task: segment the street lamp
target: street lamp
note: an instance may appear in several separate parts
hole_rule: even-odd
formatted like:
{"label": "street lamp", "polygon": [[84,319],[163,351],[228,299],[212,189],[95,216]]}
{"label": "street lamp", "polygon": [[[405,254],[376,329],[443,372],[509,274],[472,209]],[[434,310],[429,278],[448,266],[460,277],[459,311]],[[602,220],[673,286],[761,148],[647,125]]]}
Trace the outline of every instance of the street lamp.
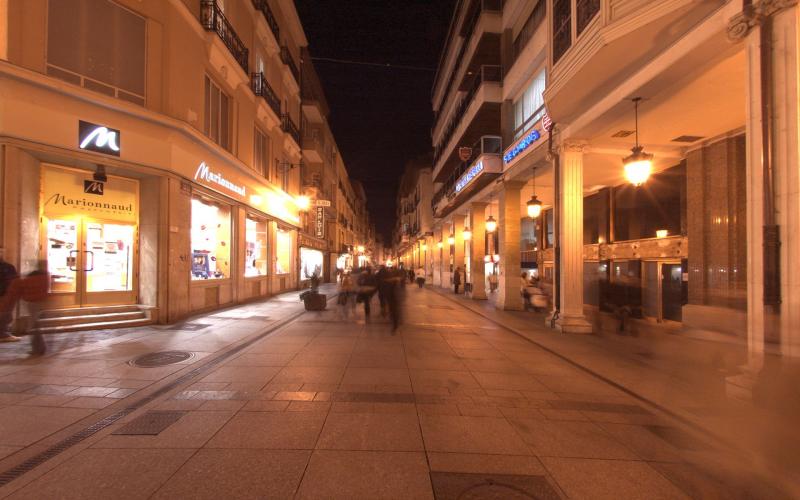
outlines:
{"label": "street lamp", "polygon": [[539,217],[541,213],[542,209],[542,204],[536,196],[535,191],[535,166],[533,169],[532,183],[533,181],[533,190],[531,199],[527,203],[527,213],[530,218],[535,219]]}
{"label": "street lamp", "polygon": [[632,99],[635,106],[635,145],[632,149],[632,154],[623,159],[624,170],[625,176],[629,182],[636,186],[642,185],[649,177],[652,170],[652,163],[653,155],[645,153],[642,146],[639,144],[638,121],[638,105],[641,100],[640,96]]}
{"label": "street lamp", "polygon": [[295,201],[297,208],[304,211],[309,209],[310,207],[310,200],[309,196],[301,195],[297,197]]}
{"label": "street lamp", "polygon": [[448,244],[452,246],[455,242],[455,239],[453,234],[450,234],[447,239]]}
{"label": "street lamp", "polygon": [[492,233],[497,229],[497,221],[493,218],[492,214],[491,216],[490,214],[485,223],[487,232]]}
{"label": "street lamp", "polygon": [[437,247],[438,249],[442,249],[443,248],[443,244],[442,241],[438,241],[437,243]]}
{"label": "street lamp", "polygon": [[462,235],[462,236],[465,241],[469,241],[471,239],[472,233],[470,229],[468,228],[467,228],[463,230]]}
{"label": "street lamp", "polygon": [[357,248],[358,253],[362,253],[363,254],[365,250],[365,247],[363,245],[359,245]]}

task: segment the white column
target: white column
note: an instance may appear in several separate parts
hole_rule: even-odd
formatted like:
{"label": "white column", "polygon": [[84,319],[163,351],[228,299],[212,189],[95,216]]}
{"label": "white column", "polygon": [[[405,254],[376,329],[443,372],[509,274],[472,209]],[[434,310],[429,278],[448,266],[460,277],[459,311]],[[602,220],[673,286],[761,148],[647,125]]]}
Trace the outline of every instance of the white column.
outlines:
{"label": "white column", "polygon": [[500,257],[499,266],[498,295],[495,307],[506,310],[523,310],[523,299],[520,292],[521,258],[521,248],[520,244],[521,230],[521,215],[520,211],[521,199],[521,191],[525,183],[517,181],[504,181],[499,196],[499,205],[497,221],[497,226],[499,246],[498,253]]}
{"label": "white column", "polygon": [[581,141],[567,141],[562,144],[560,160],[560,196],[561,200],[559,229],[560,233],[560,293],[561,300],[559,318],[557,325],[563,333],[592,333],[592,325],[585,320],[583,309],[583,185],[583,159],[586,143]]}
{"label": "white column", "polygon": [[487,299],[486,290],[486,282],[484,262],[484,257],[486,253],[485,242],[485,235],[486,203],[473,202],[470,206],[470,226],[472,235],[470,242],[470,263],[472,278],[472,287],[471,298],[477,300],[483,300]]}

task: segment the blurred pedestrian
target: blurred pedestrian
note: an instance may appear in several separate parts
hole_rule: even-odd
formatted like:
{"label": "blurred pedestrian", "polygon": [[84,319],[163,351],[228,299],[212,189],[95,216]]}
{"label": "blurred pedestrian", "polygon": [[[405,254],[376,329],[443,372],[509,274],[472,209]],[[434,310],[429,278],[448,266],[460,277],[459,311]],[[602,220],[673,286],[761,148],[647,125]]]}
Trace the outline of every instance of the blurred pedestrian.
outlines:
{"label": "blurred pedestrian", "polygon": [[377,289],[380,306],[380,313],[383,318],[387,315],[388,311],[387,297],[389,293],[387,289],[392,286],[390,269],[383,265],[382,265],[376,274]]}
{"label": "blurred pedestrian", "polygon": [[403,287],[406,279],[405,272],[399,269],[392,272],[388,280],[388,285],[386,289],[386,299],[390,316],[392,323],[392,335],[394,335],[401,322],[402,299],[404,291]]}
{"label": "blurred pedestrian", "polygon": [[460,267],[456,267],[453,278],[454,292],[455,294],[459,294],[459,288],[461,284],[462,280],[461,273],[461,269]]}
{"label": "blurred pedestrian", "polygon": [[19,277],[16,268],[11,264],[4,260],[4,255],[0,249],[0,342],[15,342],[22,339],[9,333],[9,328],[13,318],[13,308],[16,302],[9,294],[9,290],[13,281]]}
{"label": "blurred pedestrian", "polygon": [[407,275],[409,283],[413,283],[415,279],[415,273],[413,269],[411,268],[409,268],[407,272]]}
{"label": "blurred pedestrian", "polygon": [[424,268],[420,266],[416,271],[416,281],[417,283],[419,288],[423,288],[424,285],[426,280],[426,274]]}
{"label": "blurred pedestrian", "polygon": [[343,271],[341,278],[339,290],[339,294],[337,300],[341,317],[347,319],[350,313],[350,309],[354,309],[355,305],[353,298],[353,294],[355,287],[352,277],[349,273]]}
{"label": "blurred pedestrian", "polygon": [[44,355],[46,352],[46,344],[39,323],[43,311],[47,309],[47,305],[49,294],[49,284],[50,278],[47,269],[46,261],[38,261],[36,269],[26,275],[22,282],[21,298],[26,302],[29,315],[29,320],[27,326],[27,331],[31,338],[31,355]]}
{"label": "blurred pedestrian", "polygon": [[358,285],[358,295],[357,302],[363,302],[364,306],[365,319],[368,320],[371,312],[370,304],[373,296],[377,289],[377,283],[370,267],[366,267],[359,276]]}

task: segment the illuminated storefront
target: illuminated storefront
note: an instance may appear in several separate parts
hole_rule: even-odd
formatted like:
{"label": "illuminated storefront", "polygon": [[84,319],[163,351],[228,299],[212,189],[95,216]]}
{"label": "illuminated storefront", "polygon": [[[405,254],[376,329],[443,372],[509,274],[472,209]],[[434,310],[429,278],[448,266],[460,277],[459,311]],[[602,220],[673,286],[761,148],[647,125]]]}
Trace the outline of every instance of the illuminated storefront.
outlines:
{"label": "illuminated storefront", "polygon": [[300,280],[307,280],[313,276],[321,277],[323,275],[324,255],[322,251],[305,247],[300,247]]}
{"label": "illuminated storefront", "polygon": [[276,235],[275,260],[275,274],[290,274],[292,267],[292,253],[293,249],[292,232],[289,231],[282,228],[278,228]]}
{"label": "illuminated storefront", "polygon": [[50,291],[56,304],[63,307],[136,302],[135,270],[138,244],[137,231],[139,204],[139,185],[135,180],[109,176],[102,182],[95,180],[91,172],[48,165],[43,165],[41,175],[42,236],[46,250],[47,269],[50,275]]}
{"label": "illuminated storefront", "polygon": [[231,211],[229,206],[205,198],[193,197],[191,203],[191,240],[192,254],[191,277],[194,280],[221,279],[230,278],[231,264]]}
{"label": "illuminated storefront", "polygon": [[268,261],[267,242],[267,228],[268,226],[266,221],[247,217],[245,221],[245,277],[263,276],[267,274]]}

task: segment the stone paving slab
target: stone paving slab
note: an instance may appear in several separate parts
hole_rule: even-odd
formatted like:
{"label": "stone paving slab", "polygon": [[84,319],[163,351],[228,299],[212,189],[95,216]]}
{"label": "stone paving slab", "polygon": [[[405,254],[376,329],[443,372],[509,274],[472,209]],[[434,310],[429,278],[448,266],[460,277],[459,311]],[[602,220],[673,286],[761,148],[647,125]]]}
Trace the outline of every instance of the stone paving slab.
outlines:
{"label": "stone paving slab", "polygon": [[[579,498],[683,498],[697,494],[723,497],[732,489],[758,493],[757,482],[744,468],[706,468],[707,463],[723,463],[725,449],[697,445],[706,441],[682,428],[680,423],[508,331],[497,328],[456,303],[426,289],[409,288],[407,292],[407,313],[426,310],[392,336],[389,322],[377,316],[366,322],[360,309],[348,320],[340,320],[335,306],[322,313],[306,314],[194,377],[98,433],[71,458],[19,490],[13,483],[0,490],[0,497],[47,498],[54,495],[105,498],[236,498],[242,497],[353,498],[446,498],[468,491],[499,495],[509,485],[545,495]],[[89,405],[124,404],[167,382],[173,371],[150,372],[151,376],[130,372],[121,354],[139,355],[141,349],[127,341],[109,342],[100,349],[82,347],[33,362],[38,372],[12,371],[0,375],[10,392],[0,392],[0,439],[0,465],[11,465],[15,454],[73,422],[98,412]],[[147,410],[180,411],[186,414],[154,436],[127,436],[112,433]],[[163,331],[155,339],[148,337],[148,349],[171,347],[169,336],[182,333]],[[90,366],[97,369],[52,381],[67,370]],[[61,419],[48,430],[39,425],[53,410]],[[224,320],[244,325],[252,319],[227,319],[237,310],[229,310]],[[208,358],[200,358],[179,368],[202,367]],[[76,476],[95,483],[80,492]],[[258,309],[249,304],[240,314],[257,316]],[[266,316],[279,319],[282,311],[272,307]],[[283,301],[286,311],[297,310],[299,304]],[[226,341],[222,333],[214,332],[215,341],[202,344]],[[13,426],[2,427],[4,410]],[[24,414],[32,421],[28,429],[22,421]],[[76,402],[88,408],[66,408]],[[195,321],[224,321],[219,317]]]}

